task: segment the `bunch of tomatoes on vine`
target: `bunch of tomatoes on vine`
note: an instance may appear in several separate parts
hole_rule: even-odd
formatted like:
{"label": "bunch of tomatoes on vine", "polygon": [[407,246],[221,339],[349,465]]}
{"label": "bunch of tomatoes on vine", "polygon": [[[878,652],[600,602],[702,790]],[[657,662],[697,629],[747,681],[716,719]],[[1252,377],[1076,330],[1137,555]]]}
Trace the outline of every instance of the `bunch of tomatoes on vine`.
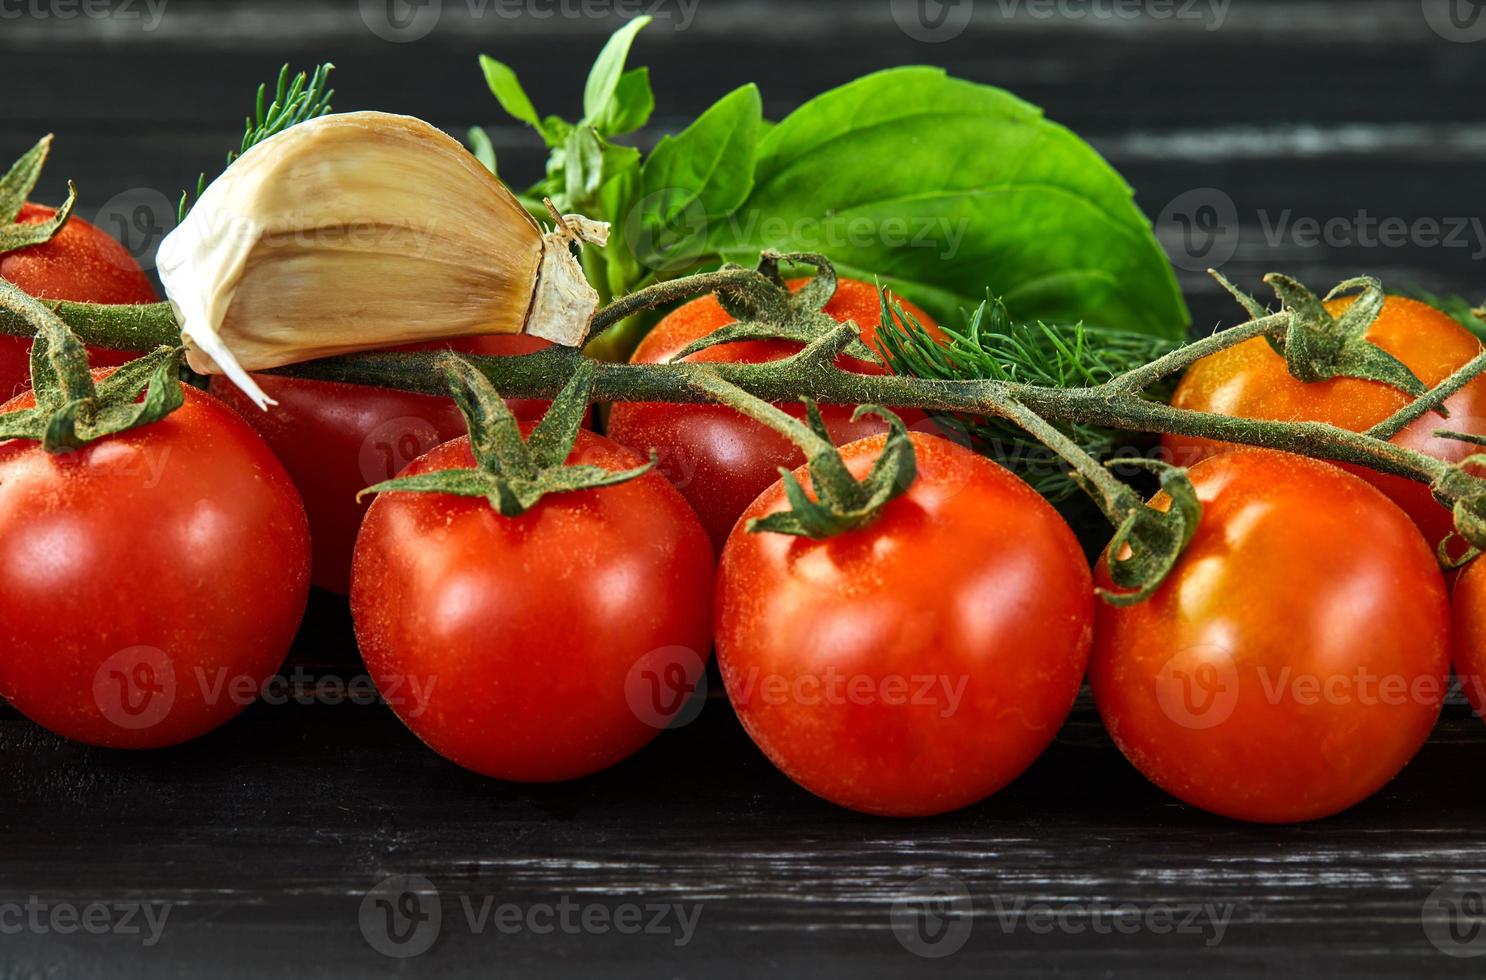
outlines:
{"label": "bunch of tomatoes on vine", "polygon": [[[599,363],[524,334],[421,342],[322,369],[254,372],[268,412],[221,376],[184,380],[176,342],[142,355],[108,348],[110,308],[158,306],[153,284],[119,244],[76,215],[27,202],[45,143],[0,181],[0,304],[11,336],[1,337],[0,534],[0,696],[57,735],[102,747],[141,749],[178,744],[225,724],[283,665],[313,585],[348,596],[361,656],[389,705],[434,752],[489,778],[538,782],[581,778],[630,757],[683,715],[714,651],[728,701],[757,747],[790,779],[828,801],[866,813],[922,817],[971,805],[1003,789],[1048,748],[1086,680],[1111,738],[1135,767],[1181,801],[1237,819],[1284,823],[1335,814],[1380,790],[1426,742],[1456,674],[1477,711],[1486,709],[1486,570],[1469,560],[1486,540],[1475,447],[1486,441],[1486,357],[1477,338],[1447,314],[1357,279],[1323,300],[1278,275],[1279,313],[1240,295],[1251,320],[1084,390],[915,378],[895,370],[894,344],[946,345],[948,333],[923,310],[872,282],[838,276],[825,256],[765,254],[758,270],[729,269],[690,281],[696,296],[666,311],[625,364]],[[952,434],[956,415],[1016,422],[1058,454],[1116,527],[1093,564],[1060,512],[1018,475]],[[1163,432],[1161,455],[1131,460],[1162,488],[1146,502],[1066,435],[1072,422]],[[1165,403],[1145,394],[1156,380],[1183,375]],[[653,306],[684,295],[683,279],[657,292]],[[417,369],[417,385],[375,383]]]}

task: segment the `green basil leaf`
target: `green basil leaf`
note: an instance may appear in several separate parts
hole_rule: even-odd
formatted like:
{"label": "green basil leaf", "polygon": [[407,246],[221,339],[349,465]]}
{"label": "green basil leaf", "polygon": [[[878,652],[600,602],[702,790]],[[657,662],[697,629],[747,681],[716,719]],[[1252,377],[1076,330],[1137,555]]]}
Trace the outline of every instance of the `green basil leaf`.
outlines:
{"label": "green basil leaf", "polygon": [[1172,270],[1126,183],[1094,150],[1067,129],[1044,119],[1039,109],[996,88],[949,77],[939,68],[911,67],[874,73],[815,98],[770,129],[758,146],[752,193],[726,221],[713,223],[708,243],[726,258],[751,265],[763,247],[824,252],[847,274],[884,280],[950,323],[990,292],[1002,298],[1018,319],[1084,323],[1171,337],[1181,336],[1189,319]]}
{"label": "green basil leaf", "polygon": [[601,135],[611,137],[633,132],[647,123],[654,109],[655,101],[649,78],[649,68],[642,67],[623,73],[606,109],[593,124]]}
{"label": "green basil leaf", "polygon": [[616,175],[639,166],[641,153],[636,148],[609,143],[598,136],[591,126],[579,126],[572,131],[565,145],[562,161],[563,194],[558,203],[562,210],[594,214],[601,186]]}
{"label": "green basil leaf", "polygon": [[498,175],[496,156],[493,145],[487,132],[481,127],[469,127],[466,142],[472,154],[493,174]]}
{"label": "green basil leaf", "polygon": [[595,122],[605,114],[618,86],[630,48],[637,33],[651,22],[652,18],[648,15],[635,18],[612,35],[594,62],[586,83],[584,93],[584,120],[591,123]]}
{"label": "green basil leaf", "polygon": [[753,186],[753,164],[761,118],[761,98],[756,85],[748,84],[723,97],[681,133],[663,138],[644,163],[639,197],[630,214],[616,216],[625,245],[640,264],[655,272],[670,273],[694,264],[706,254],[709,231],[714,223],[727,218],[748,198]]}
{"label": "green basil leaf", "polygon": [[506,112],[513,117],[533,127],[551,147],[556,141],[551,136],[513,70],[505,64],[486,55],[480,55],[479,62],[489,89]]}

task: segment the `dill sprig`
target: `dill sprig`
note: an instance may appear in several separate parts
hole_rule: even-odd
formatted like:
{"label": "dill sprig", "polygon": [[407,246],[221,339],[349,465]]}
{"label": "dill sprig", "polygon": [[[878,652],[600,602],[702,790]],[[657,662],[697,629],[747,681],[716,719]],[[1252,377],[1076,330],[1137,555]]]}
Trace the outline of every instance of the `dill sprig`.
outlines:
{"label": "dill sprig", "polygon": [[[1099,384],[1175,349],[1178,343],[1137,333],[1082,325],[1067,326],[1014,322],[1001,300],[987,298],[970,314],[963,332],[942,326],[943,342],[937,341],[909,312],[894,304],[898,322],[885,317],[877,335],[891,368],[898,373],[928,379],[951,380],[986,379],[1060,388],[1085,387]],[[1059,503],[1077,492],[1064,461],[1012,423],[996,418],[935,414],[936,421],[953,437],[963,436],[973,448],[1012,469],[1048,499]],[[1098,460],[1127,455],[1146,436],[1092,425],[1070,425],[1062,430]]]}
{"label": "dill sprig", "polygon": [[[328,87],[329,75],[335,66],[329,62],[319,65],[312,74],[300,71],[291,78],[289,65],[284,63],[278,76],[272,100],[267,102],[268,83],[260,84],[257,91],[254,114],[245,118],[244,131],[240,147],[227,153],[224,169],[255,145],[297,124],[330,113],[334,91]],[[183,190],[178,209],[178,221],[183,221],[191,205],[192,194]],[[199,178],[194,197],[198,200],[208,184],[204,171]]]}

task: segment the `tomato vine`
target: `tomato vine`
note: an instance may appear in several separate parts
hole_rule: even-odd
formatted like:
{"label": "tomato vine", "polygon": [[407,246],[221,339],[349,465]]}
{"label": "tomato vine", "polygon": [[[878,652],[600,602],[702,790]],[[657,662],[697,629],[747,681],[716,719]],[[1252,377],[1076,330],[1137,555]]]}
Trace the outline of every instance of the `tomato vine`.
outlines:
{"label": "tomato vine", "polygon": [[[993,379],[953,380],[853,373],[837,366],[838,357],[861,342],[852,323],[817,332],[801,351],[786,359],[762,363],[622,364],[591,360],[580,349],[555,347],[524,356],[465,358],[503,397],[553,398],[581,371],[593,373],[591,400],[696,403],[750,397],[766,402],[794,401],[804,394],[823,404],[890,405],[1008,420],[1022,428],[1063,458],[1119,531],[1116,538],[1134,553],[1114,581],[1138,598],[1159,583],[1185,541],[1180,507],[1164,513],[1145,506],[1123,482],[1054,426],[1062,424],[1177,434],[1268,448],[1357,465],[1428,484],[1437,499],[1453,510],[1457,533],[1475,549],[1486,548],[1486,480],[1458,465],[1386,441],[1398,428],[1439,407],[1448,396],[1486,370],[1485,351],[1387,419],[1363,434],[1324,423],[1241,418],[1175,407],[1146,397],[1143,392],[1207,356],[1260,336],[1279,346],[1294,345],[1316,313],[1305,292],[1283,279],[1281,311],[1270,313],[1247,300],[1252,319],[1188,344],[1099,384],[1068,388]],[[359,353],[302,363],[275,370],[291,376],[433,394],[448,394],[447,376],[439,353]],[[768,308],[782,255],[767,253],[760,271],[733,267],[655,285],[615,301],[596,317],[599,328],[619,322],[637,311],[667,305],[687,296],[720,290],[756,310]],[[175,320],[167,304],[131,307],[62,303],[48,304],[84,343],[123,349],[144,349],[179,343]],[[0,296],[0,333],[33,334],[32,319]],[[1179,485],[1183,477],[1177,469],[1163,474],[1163,485]],[[829,263],[813,255],[809,260],[830,276]],[[1355,321],[1342,325],[1355,335]]]}

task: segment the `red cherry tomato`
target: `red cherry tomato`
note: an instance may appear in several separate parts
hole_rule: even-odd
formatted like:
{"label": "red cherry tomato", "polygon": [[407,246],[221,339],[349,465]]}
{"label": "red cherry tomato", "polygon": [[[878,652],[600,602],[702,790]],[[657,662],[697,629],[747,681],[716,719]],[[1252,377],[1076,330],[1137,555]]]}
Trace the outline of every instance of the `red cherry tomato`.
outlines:
{"label": "red cherry tomato", "polygon": [[1451,596],[1454,629],[1453,636],[1453,665],[1467,699],[1477,715],[1486,719],[1486,562],[1477,559],[1464,569],[1457,578]]}
{"label": "red cherry tomato", "polygon": [[[350,604],[363,657],[384,698],[414,733],[445,758],[487,776],[520,781],[559,781],[600,771],[645,746],[681,707],[682,696],[698,682],[709,650],[713,557],[704,533],[680,494],[652,472],[625,484],[548,496],[519,518],[504,518],[483,499],[432,493],[384,492],[371,506],[356,546]],[[621,471],[643,461],[605,438],[582,431],[569,461]],[[440,445],[408,467],[405,476],[474,465],[467,437]]]}
{"label": "red cherry tomato", "polygon": [[[351,559],[359,526],[370,502],[355,499],[364,488],[396,476],[407,464],[439,444],[466,433],[465,422],[451,399],[385,389],[260,374],[254,378],[278,404],[262,412],[225,378],[213,377],[209,390],[232,407],[260,433],[284,465],[304,500],[310,523],[314,554],[313,585],[344,595],[349,590]],[[472,338],[439,345],[474,355],[512,355],[531,353],[550,344],[537,338],[519,335]],[[511,400],[508,404],[520,419],[539,418],[548,403],[534,400]],[[430,349],[435,345],[419,345],[403,349]]]}
{"label": "red cherry tomato", "polygon": [[[719,662],[732,705],[750,736],[780,770],[809,791],[847,808],[883,815],[929,815],[963,807],[998,791],[1034,761],[1063,724],[1082,681],[1091,637],[1092,585],[1088,565],[1072,532],[1055,511],[1027,485],[999,465],[939,437],[912,434],[920,473],[913,486],[864,527],[823,541],[746,531],[741,520],[728,539],[719,567],[716,625]],[[884,445],[879,435],[848,445],[841,451],[853,475],[864,476]],[[745,511],[744,520],[782,510],[787,504],[778,480]]]}
{"label": "red cherry tomato", "polygon": [[[1347,377],[1313,384],[1297,380],[1264,338],[1253,339],[1197,362],[1185,375],[1171,400],[1174,406],[1247,418],[1320,421],[1360,432],[1386,419],[1411,400],[1403,391],[1381,383]],[[1426,304],[1398,296],[1389,296],[1366,338],[1404,363],[1428,387],[1439,383],[1481,351],[1481,343],[1454,319]],[[1463,441],[1435,438],[1433,431],[1443,428],[1486,435],[1486,377],[1478,377],[1445,402],[1450,418],[1428,413],[1401,431],[1392,442],[1439,458],[1458,462],[1477,450]],[[1450,513],[1433,499],[1426,485],[1359,467],[1343,466],[1379,488],[1408,513],[1431,543],[1437,543],[1454,529]],[[1230,444],[1167,434],[1162,441],[1176,465],[1187,465],[1234,447]],[[1356,300],[1348,297],[1325,304],[1335,316]]]}
{"label": "red cherry tomato", "polygon": [[1146,601],[1122,608],[1100,603],[1089,680],[1106,727],[1128,759],[1159,787],[1196,807],[1243,820],[1278,822],[1310,820],[1338,812],[1370,796],[1393,777],[1424,743],[1440,711],[1449,665],[1450,623],[1444,581],[1429,547],[1401,509],[1363,481],[1328,464],[1276,452],[1243,449],[1202,461],[1189,472],[1204,509],[1194,537],[1165,582]]}
{"label": "red cherry tomato", "polygon": [[[158,298],[150,282],[125,248],[102,230],[74,215],[52,240],[46,243],[0,254],[0,277],[36,298],[110,304],[143,304],[156,302]],[[7,399],[29,385],[29,338],[0,336],[0,399]],[[119,365],[137,355],[95,347],[89,351],[93,367]],[[54,216],[55,208],[26,203],[15,218],[18,224],[40,223]]]}
{"label": "red cherry tomato", "polygon": [[[645,454],[655,450],[664,474],[680,489],[695,510],[719,550],[742,511],[778,477],[779,469],[803,465],[803,455],[787,438],[727,407],[649,403],[618,403],[610,411],[607,433],[615,440]],[[662,319],[632,355],[632,363],[667,363],[689,344],[734,321],[712,295],[688,302]],[[864,341],[880,353],[875,334],[880,320],[880,300],[873,284],[843,278],[824,311],[841,322],[854,321],[861,329]],[[686,362],[758,363],[781,359],[801,350],[799,342],[752,341],[719,345],[685,357]],[[822,414],[834,441],[839,445],[886,431],[883,422],[874,415],[851,421],[852,407],[821,406]],[[838,361],[843,368],[865,374],[885,374],[883,366],[845,356]],[[938,325],[918,307],[898,298],[904,309],[937,336]],[[898,412],[910,427],[926,425],[924,413],[911,409]],[[798,417],[804,417],[803,406],[796,403],[780,406]],[[790,289],[799,290],[808,280],[789,281]]]}
{"label": "red cherry tomato", "polygon": [[[279,667],[298,628],[308,592],[309,544],[304,511],[286,474],[265,445],[232,411],[197,389],[186,387],[184,406],[159,422],[100,440],[72,453],[48,454],[35,442],[13,440],[0,445],[0,696],[29,718],[64,737],[108,747],[143,748],[177,744],[216,728],[252,701]],[[34,405],[29,391],[3,407],[9,410]]]}

